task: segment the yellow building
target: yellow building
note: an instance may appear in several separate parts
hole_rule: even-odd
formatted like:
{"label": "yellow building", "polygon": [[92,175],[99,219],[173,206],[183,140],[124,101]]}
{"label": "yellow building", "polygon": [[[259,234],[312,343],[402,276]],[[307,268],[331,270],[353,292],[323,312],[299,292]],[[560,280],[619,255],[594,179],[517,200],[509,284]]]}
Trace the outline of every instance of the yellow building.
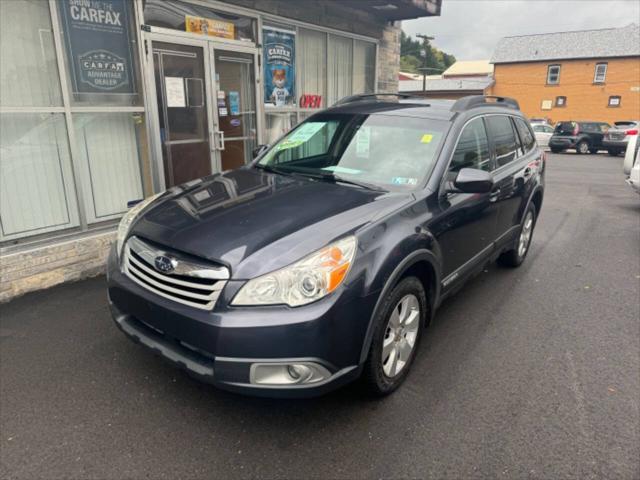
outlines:
{"label": "yellow building", "polygon": [[498,44],[491,61],[494,65],[494,76],[495,82],[490,91],[492,95],[513,97],[517,99],[523,112],[531,118],[546,118],[551,122],[566,120],[588,120],[609,122],[640,119],[640,27],[634,24],[621,28],[556,33],[502,38]]}

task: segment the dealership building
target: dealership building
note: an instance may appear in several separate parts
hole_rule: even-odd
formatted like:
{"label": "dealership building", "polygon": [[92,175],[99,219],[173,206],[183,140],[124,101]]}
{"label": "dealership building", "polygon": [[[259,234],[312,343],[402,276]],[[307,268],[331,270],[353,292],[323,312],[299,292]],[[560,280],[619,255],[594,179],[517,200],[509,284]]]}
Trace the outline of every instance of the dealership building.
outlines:
{"label": "dealership building", "polygon": [[400,20],[439,15],[442,0],[344,0],[340,1],[232,0],[0,0],[0,302],[29,291],[102,272],[107,252],[119,220],[129,203],[206,175],[238,167],[251,161],[253,148],[273,141],[306,117],[350,94],[398,91]]}

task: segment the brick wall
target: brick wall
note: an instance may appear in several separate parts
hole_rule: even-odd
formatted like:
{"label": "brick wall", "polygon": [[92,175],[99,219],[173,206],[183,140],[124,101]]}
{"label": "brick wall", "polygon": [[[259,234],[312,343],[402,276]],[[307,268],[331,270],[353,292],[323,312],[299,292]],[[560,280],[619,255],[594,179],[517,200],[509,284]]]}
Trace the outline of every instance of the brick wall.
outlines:
{"label": "brick wall", "polygon": [[58,243],[2,256],[0,260],[0,302],[6,301],[16,296],[32,291],[47,288],[67,281],[71,281],[98,275],[105,271],[106,259],[111,244],[115,239],[115,232],[109,232]]}
{"label": "brick wall", "polygon": [[378,78],[377,87],[377,92],[394,93],[398,93],[398,78],[400,59],[400,44],[401,22],[395,22],[386,26],[383,31],[378,48],[378,70],[377,74]]}
{"label": "brick wall", "polygon": [[[528,117],[548,117],[554,122],[562,120],[587,120],[612,122],[619,120],[634,120],[640,118],[640,58],[596,60],[577,60],[495,65],[495,84],[489,94],[516,98],[519,102],[522,110]],[[560,85],[546,85],[548,64],[561,64]],[[595,64],[607,61],[608,65],[605,84],[593,84]],[[620,107],[608,107],[609,96],[622,96]],[[567,107],[555,107],[556,96],[567,96]],[[553,100],[552,110],[542,110],[542,100]]]}

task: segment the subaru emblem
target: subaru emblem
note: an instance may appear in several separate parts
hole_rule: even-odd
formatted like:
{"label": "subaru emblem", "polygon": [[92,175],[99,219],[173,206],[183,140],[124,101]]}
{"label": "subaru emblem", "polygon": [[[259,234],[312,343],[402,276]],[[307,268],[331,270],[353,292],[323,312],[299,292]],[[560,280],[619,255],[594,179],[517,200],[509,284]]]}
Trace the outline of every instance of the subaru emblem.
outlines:
{"label": "subaru emblem", "polygon": [[177,263],[175,260],[167,256],[161,255],[156,257],[155,257],[154,261],[155,267],[157,270],[163,273],[170,273],[174,270]]}

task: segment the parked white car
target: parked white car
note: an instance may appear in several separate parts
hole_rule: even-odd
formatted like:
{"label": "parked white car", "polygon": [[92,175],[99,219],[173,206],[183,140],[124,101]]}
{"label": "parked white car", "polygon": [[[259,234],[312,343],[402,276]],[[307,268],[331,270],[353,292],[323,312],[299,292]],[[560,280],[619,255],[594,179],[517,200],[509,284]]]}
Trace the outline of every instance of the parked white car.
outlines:
{"label": "parked white car", "polygon": [[554,132],[554,128],[550,125],[545,123],[532,123],[532,128],[534,132],[535,137],[538,144],[541,148],[548,148],[548,144],[550,138]]}
{"label": "parked white car", "polygon": [[627,145],[623,167],[625,175],[627,175],[626,181],[634,190],[640,194],[640,143],[638,140],[638,135],[630,137]]}

